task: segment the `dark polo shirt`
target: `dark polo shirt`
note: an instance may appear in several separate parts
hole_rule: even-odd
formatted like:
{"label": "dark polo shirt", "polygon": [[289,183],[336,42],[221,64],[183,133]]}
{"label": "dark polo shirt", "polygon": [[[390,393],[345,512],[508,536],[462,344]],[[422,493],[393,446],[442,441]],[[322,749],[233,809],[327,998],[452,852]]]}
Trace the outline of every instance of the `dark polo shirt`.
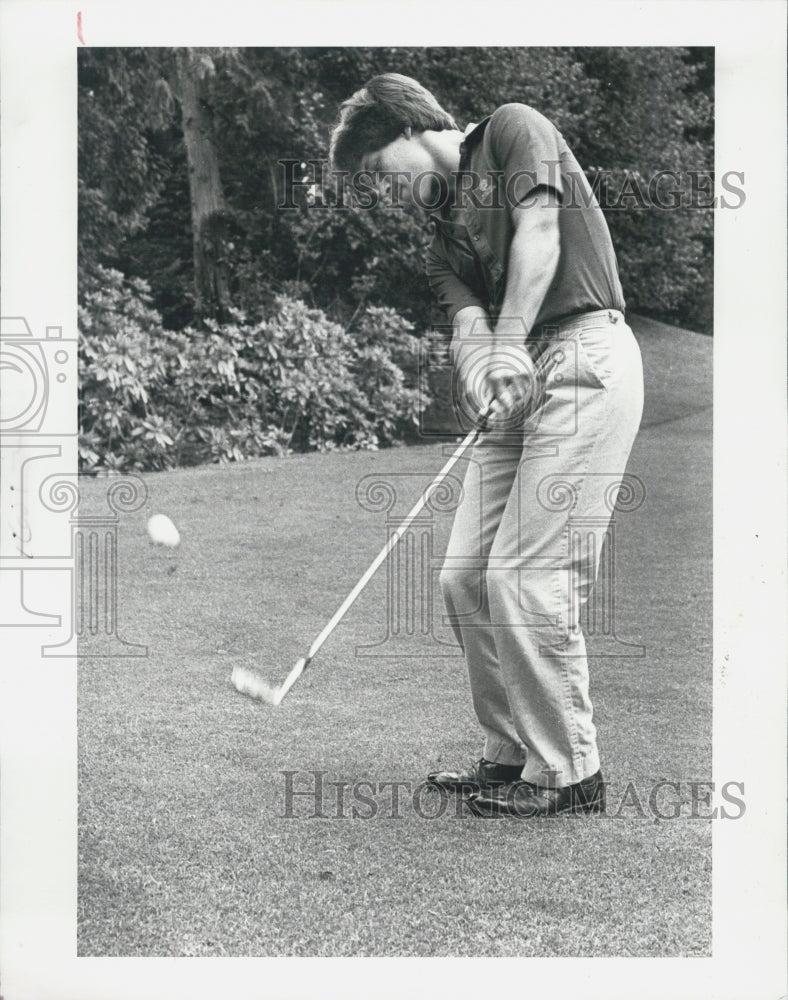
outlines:
{"label": "dark polo shirt", "polygon": [[537,188],[550,188],[559,198],[560,255],[557,269],[535,322],[535,327],[580,313],[602,309],[626,309],[616,261],[607,223],[584,174],[560,132],[540,113],[523,104],[503,105],[467,133],[460,149],[460,162],[455,187],[444,206],[431,214],[435,229],[427,254],[427,275],[432,288],[451,321],[461,308],[478,304],[496,319],[505,295],[509,250],[514,231],[512,208]]}

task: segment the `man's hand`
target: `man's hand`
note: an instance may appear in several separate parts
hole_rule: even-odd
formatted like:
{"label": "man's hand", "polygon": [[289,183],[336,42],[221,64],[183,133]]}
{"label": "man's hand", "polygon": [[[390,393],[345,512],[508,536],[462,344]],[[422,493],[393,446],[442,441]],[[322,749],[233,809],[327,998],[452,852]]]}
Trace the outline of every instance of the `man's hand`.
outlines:
{"label": "man's hand", "polygon": [[494,404],[491,420],[501,423],[519,419],[525,414],[538,393],[536,370],[530,354],[522,343],[491,341],[462,342],[455,339],[452,343],[452,354],[460,406],[464,412],[477,416]]}
{"label": "man's hand", "polygon": [[524,343],[526,334],[522,321],[498,322],[495,332],[491,329],[489,315],[474,306],[460,311],[455,319],[455,329],[450,348],[450,354],[455,374],[455,385],[458,396],[456,401],[461,412],[476,418],[494,404],[493,420],[500,423],[515,420],[522,416],[533,401],[537,392],[535,367],[530,354]]}
{"label": "man's hand", "polygon": [[521,421],[539,394],[536,371],[531,355],[524,345],[497,343],[492,348],[484,381],[483,395],[495,405],[491,419],[493,423],[502,424]]}

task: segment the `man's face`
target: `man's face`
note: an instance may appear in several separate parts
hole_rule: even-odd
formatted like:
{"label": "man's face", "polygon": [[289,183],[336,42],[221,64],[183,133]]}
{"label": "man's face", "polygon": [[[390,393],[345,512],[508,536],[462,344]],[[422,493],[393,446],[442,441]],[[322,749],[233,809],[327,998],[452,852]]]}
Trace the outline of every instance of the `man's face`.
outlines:
{"label": "man's face", "polygon": [[439,181],[435,169],[435,163],[432,156],[423,145],[420,134],[413,134],[409,137],[403,135],[379,150],[365,154],[361,161],[360,168],[371,172],[385,204],[400,205],[410,209],[434,205],[439,189]]}

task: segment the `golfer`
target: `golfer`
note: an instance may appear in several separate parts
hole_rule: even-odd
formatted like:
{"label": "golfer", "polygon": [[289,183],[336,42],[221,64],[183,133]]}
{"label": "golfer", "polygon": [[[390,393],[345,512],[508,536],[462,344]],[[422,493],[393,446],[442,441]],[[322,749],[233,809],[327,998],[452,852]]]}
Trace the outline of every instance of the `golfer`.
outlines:
{"label": "golfer", "polygon": [[640,350],[624,316],[625,304],[608,226],[579,165],[556,126],[530,106],[511,102],[462,132],[430,93],[414,80],[396,73],[374,77],[344,103],[331,139],[331,165],[336,171],[371,171],[378,186],[392,201],[427,214],[434,228],[426,263],[429,282],[452,325],[451,354],[457,392],[455,404],[479,419],[482,429],[470,457],[440,579],[449,619],[466,660],[474,709],[484,736],[481,760],[468,768],[428,775],[431,783],[466,795],[474,813],[525,817],[604,810],[604,788],[589,688],[588,661],[578,617],[595,583],[603,543],[642,413],[643,380]]}

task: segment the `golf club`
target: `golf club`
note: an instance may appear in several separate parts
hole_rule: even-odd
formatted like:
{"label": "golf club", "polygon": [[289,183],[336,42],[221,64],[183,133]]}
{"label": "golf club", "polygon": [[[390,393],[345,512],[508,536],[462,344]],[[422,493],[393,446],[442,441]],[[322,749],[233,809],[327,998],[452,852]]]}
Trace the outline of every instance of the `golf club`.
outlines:
{"label": "golf club", "polygon": [[475,429],[469,432],[444,466],[378,554],[330,620],[312,643],[306,655],[298,660],[281,685],[273,686],[268,683],[254,670],[238,665],[233,668],[231,682],[238,692],[273,706],[279,705],[285,696],[310,663],[324,643],[361,593],[376,571],[395,547],[434,492],[446,478],[463,455],[476,441],[485,428],[495,406],[494,402],[486,410]]}

